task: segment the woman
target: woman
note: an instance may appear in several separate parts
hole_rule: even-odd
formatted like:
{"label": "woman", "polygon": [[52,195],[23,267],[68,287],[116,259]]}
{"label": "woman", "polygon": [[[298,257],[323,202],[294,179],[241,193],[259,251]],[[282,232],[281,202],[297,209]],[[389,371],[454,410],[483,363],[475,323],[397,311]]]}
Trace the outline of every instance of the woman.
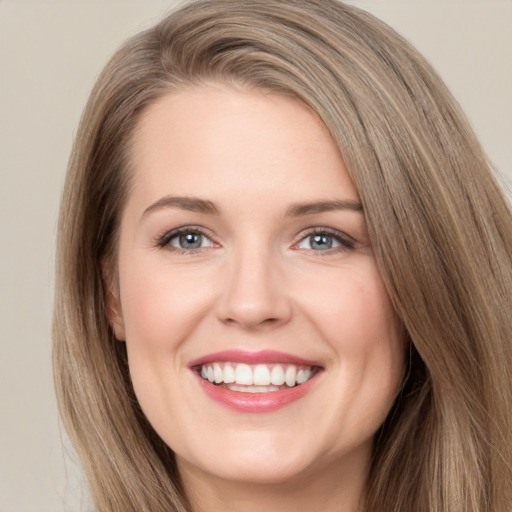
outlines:
{"label": "woman", "polygon": [[191,3],[126,43],[107,65],[90,97],[71,158],[61,211],[55,323],[55,376],[62,417],[83,463],[98,511],[306,510],[365,511],[505,512],[512,501],[510,334],[512,227],[510,210],[490,172],[488,162],[460,110],[434,71],[401,37],[369,14],[335,1],[205,0]]}

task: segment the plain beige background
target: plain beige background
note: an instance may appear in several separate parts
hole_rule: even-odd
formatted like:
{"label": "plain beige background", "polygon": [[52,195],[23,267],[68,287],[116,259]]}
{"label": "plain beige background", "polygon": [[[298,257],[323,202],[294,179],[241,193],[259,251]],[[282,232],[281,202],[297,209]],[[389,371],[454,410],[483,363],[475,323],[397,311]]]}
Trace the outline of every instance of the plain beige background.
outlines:
{"label": "plain beige background", "polygon": [[[54,246],[58,205],[68,155],[80,114],[90,89],[103,64],[124,39],[158,19],[160,15],[176,3],[170,0],[0,0],[0,329],[0,512],[71,512],[91,510],[74,455],[60,432],[52,386],[50,337]],[[354,4],[364,7],[386,20],[414,43],[436,67],[461,103],[505,182],[512,182],[512,107],[510,99],[512,86],[512,0],[351,0]]]}

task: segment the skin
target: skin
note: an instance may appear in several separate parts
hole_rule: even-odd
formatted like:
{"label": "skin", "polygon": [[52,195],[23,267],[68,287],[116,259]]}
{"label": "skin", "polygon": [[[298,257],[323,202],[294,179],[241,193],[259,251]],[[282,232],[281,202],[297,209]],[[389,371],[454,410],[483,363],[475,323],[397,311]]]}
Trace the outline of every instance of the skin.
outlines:
{"label": "skin", "polygon": [[[306,106],[292,99],[224,84],[209,84],[168,94],[149,108],[142,117],[133,139],[133,183],[122,217],[116,285],[111,284],[111,321],[119,340],[126,340],[131,376],[142,409],[157,432],[175,452],[178,466],[195,511],[217,510],[258,511],[264,510],[299,511],[317,510],[320,495],[324,511],[357,511],[368,471],[374,434],[388,413],[400,385],[404,362],[403,329],[392,307],[374,259],[363,212],[344,208],[290,215],[292,205],[330,201],[359,202],[359,197],[338,149],[324,125]],[[275,350],[318,362],[323,367],[307,395],[285,407],[264,414],[233,411],[213,401],[204,393],[189,365],[194,359],[226,349]],[[203,230],[202,246],[197,249],[183,248],[173,230],[187,226]],[[197,198],[212,202],[219,212],[191,211],[182,204],[168,204],[167,196]],[[311,245],[311,227],[326,233],[333,246],[326,250]]]}

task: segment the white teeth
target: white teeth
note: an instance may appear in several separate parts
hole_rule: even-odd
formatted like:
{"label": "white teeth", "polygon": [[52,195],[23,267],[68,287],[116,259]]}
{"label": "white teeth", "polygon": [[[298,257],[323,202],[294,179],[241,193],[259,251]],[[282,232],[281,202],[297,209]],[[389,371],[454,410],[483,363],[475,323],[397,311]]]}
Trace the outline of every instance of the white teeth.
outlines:
{"label": "white teeth", "polygon": [[287,385],[287,386],[292,387],[295,385],[296,381],[296,368],[293,366],[289,366],[286,371],[285,374],[285,381]]}
{"label": "white teeth", "polygon": [[254,385],[263,386],[267,386],[271,384],[271,377],[269,369],[266,365],[257,365],[254,370],[253,378],[254,382]]}
{"label": "white teeth", "polygon": [[302,366],[298,366],[291,364],[258,364],[253,366],[248,364],[241,363],[223,362],[219,361],[201,366],[200,375],[203,379],[218,385],[222,384],[229,385],[229,389],[236,391],[259,392],[277,391],[285,386],[289,388],[305,383],[313,376],[314,372],[313,367]]}
{"label": "white teeth", "polygon": [[237,365],[235,372],[235,381],[237,384],[248,385],[253,385],[253,373],[249,365],[241,363]]}
{"label": "white teeth", "polygon": [[298,384],[302,384],[304,383],[311,378],[311,370],[307,369],[307,370],[302,369],[297,372],[297,377],[296,379]]}
{"label": "white teeth", "polygon": [[271,381],[273,385],[278,386],[283,385],[285,381],[285,374],[282,366],[278,364],[273,367],[271,374]]}
{"label": "white teeth", "polygon": [[227,363],[224,367],[223,375],[224,383],[228,384],[229,383],[234,383],[235,381],[235,372],[232,366],[228,364]]}
{"label": "white teeth", "polygon": [[214,375],[214,379],[215,383],[219,383],[223,382],[223,371],[221,367],[218,363],[214,363],[213,367]]}

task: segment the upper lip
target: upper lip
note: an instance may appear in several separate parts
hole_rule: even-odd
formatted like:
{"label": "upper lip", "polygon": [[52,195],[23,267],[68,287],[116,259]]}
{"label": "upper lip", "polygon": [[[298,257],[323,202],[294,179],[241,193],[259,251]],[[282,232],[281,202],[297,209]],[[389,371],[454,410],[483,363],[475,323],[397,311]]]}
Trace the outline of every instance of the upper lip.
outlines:
{"label": "upper lip", "polygon": [[272,350],[248,351],[233,349],[211,353],[193,360],[189,365],[192,368],[215,362],[227,362],[253,364],[264,364],[273,363],[288,364],[319,367],[322,366],[318,362],[306,359],[290,354]]}

